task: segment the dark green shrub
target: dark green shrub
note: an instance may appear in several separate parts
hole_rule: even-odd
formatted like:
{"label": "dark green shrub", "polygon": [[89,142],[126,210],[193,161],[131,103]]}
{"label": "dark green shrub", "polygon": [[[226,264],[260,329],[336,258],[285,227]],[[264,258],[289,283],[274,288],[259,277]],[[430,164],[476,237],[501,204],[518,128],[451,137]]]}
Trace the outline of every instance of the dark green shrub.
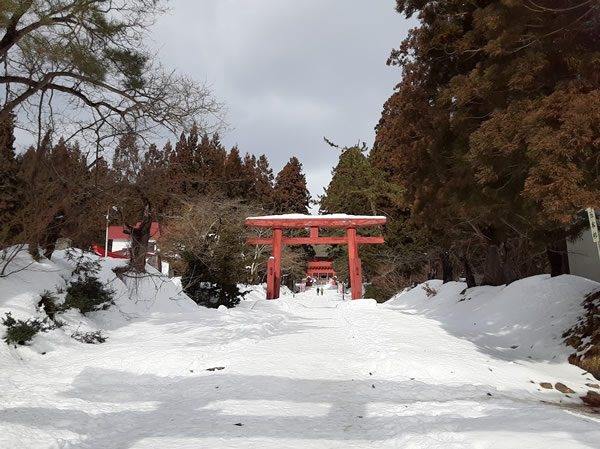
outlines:
{"label": "dark green shrub", "polygon": [[77,330],[70,336],[74,339],[83,343],[90,344],[98,344],[106,342],[107,338],[103,335],[101,330],[96,331],[92,332],[86,332],[84,333]]}
{"label": "dark green shrub", "polygon": [[38,307],[42,308],[47,315],[51,320],[54,320],[55,314],[60,310],[60,306],[57,304],[58,298],[55,294],[47,290],[45,290],[41,295],[40,301],[38,303]]}
{"label": "dark green shrub", "polygon": [[47,331],[55,328],[45,320],[34,319],[22,320],[15,320],[10,313],[6,313],[6,317],[2,319],[2,324],[7,327],[6,334],[3,340],[8,344],[26,345],[39,331]]}
{"label": "dark green shrub", "polygon": [[365,290],[364,297],[366,298],[370,298],[375,299],[377,303],[383,303],[389,299],[386,295],[374,286],[372,285],[367,285]]}
{"label": "dark green shrub", "polygon": [[222,282],[216,283],[206,282],[202,282],[197,279],[185,275],[182,280],[186,286],[184,290],[187,295],[199,305],[209,308],[217,308],[222,305],[231,308],[235,307],[248,292],[241,291],[236,283],[230,282]]}
{"label": "dark green shrub", "polygon": [[63,310],[74,308],[78,310],[83,314],[101,310],[107,310],[113,303],[113,291],[107,288],[99,281],[97,277],[89,275],[85,275],[72,282],[67,289],[65,301],[61,308]]}
{"label": "dark green shrub", "polygon": [[78,250],[67,250],[65,253],[66,259],[70,262],[75,263],[75,267],[71,275],[93,275],[97,274],[100,270],[101,266],[99,261],[92,259],[89,254],[87,254]]}

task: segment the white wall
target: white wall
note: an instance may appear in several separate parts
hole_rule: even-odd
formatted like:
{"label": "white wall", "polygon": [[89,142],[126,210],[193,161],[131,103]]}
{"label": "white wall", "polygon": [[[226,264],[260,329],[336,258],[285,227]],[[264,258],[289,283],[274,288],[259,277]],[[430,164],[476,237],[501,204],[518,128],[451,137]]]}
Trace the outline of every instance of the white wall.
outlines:
{"label": "white wall", "polygon": [[600,283],[600,257],[598,253],[597,245],[593,242],[590,229],[588,229],[582,234],[581,238],[574,242],[567,242],[569,258],[569,265],[571,274],[594,280]]}
{"label": "white wall", "polygon": [[[112,240],[112,247],[111,251],[114,252],[129,248],[129,240]],[[165,261],[161,261],[160,271],[164,274],[168,276],[169,274],[170,267],[169,263]],[[151,248],[156,242],[154,239],[149,241]]]}
{"label": "white wall", "polygon": [[124,249],[129,248],[129,241],[127,240],[113,240],[112,243],[112,247],[111,252],[116,252]]}
{"label": "white wall", "polygon": [[[130,247],[129,240],[113,240],[112,243],[112,247],[111,251],[114,252],[129,248]],[[157,242],[154,240],[149,240],[149,251],[153,251],[153,245]]]}

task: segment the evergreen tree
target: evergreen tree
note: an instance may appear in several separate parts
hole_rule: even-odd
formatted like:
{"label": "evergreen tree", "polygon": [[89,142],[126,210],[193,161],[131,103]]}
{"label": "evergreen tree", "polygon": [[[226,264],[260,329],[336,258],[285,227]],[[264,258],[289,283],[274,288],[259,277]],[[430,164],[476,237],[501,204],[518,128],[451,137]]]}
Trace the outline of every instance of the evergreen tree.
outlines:
{"label": "evergreen tree", "polygon": [[343,149],[337,165],[332,171],[332,179],[320,201],[320,213],[346,213],[358,215],[377,215],[381,212],[380,208],[385,207],[389,209],[391,205],[398,205],[400,190],[395,184],[388,183],[379,169],[373,167],[365,154],[368,149],[364,145],[361,147],[355,146]]}
{"label": "evergreen tree", "polygon": [[[388,220],[383,233],[385,240],[385,245],[365,245],[360,248],[364,277],[372,280],[378,295],[386,300],[397,291],[399,277],[405,276],[412,271],[419,271],[425,263],[424,255],[426,244],[419,230],[412,225],[405,210],[401,209],[402,192],[397,185],[387,182],[382,172],[373,166],[365,154],[367,148],[363,145],[343,149],[337,165],[332,172],[332,179],[320,201],[320,212],[325,213],[344,213],[358,215],[385,215]],[[330,254],[334,259],[334,268],[340,279],[344,279],[349,274],[347,248],[343,246],[330,248]],[[361,235],[380,235],[380,229],[361,229]]]}
{"label": "evergreen tree", "polygon": [[296,157],[292,157],[277,175],[274,188],[274,208],[277,213],[287,214],[292,213],[307,214],[310,203],[310,195],[307,187],[305,175],[302,172],[302,165]]}
{"label": "evergreen tree", "polygon": [[241,198],[246,197],[250,186],[245,172],[238,148],[234,146],[226,157],[223,168],[223,178],[225,195],[230,198]]}
{"label": "evergreen tree", "polygon": [[23,183],[18,174],[18,164],[15,155],[14,140],[14,116],[11,114],[5,122],[0,124],[0,222],[2,225],[0,228],[0,248],[16,243],[15,239],[23,228],[16,218],[22,206],[23,196]]}
{"label": "evergreen tree", "polygon": [[143,155],[141,153],[137,138],[134,134],[128,134],[121,137],[116,147],[114,152],[112,164],[115,180],[118,182],[135,182],[136,177],[139,175],[141,168]]}
{"label": "evergreen tree", "polygon": [[600,44],[596,37],[599,12],[596,3],[574,0],[448,2],[397,0],[397,11],[410,16],[417,13],[420,24],[391,56],[389,63],[403,67],[403,80],[386,104],[378,128],[373,161],[405,190],[404,206],[410,208],[413,219],[439,237],[446,250],[451,242],[460,242],[461,252],[476,235],[487,255],[483,269],[486,283],[501,284],[539,269],[531,256],[565,236],[581,208],[600,205],[598,167],[593,162],[600,153],[597,117],[584,112],[598,104],[599,78],[594,63]]}
{"label": "evergreen tree", "polygon": [[50,132],[48,133],[37,148],[30,147],[23,155],[20,165],[20,176],[25,182],[22,210],[23,239],[27,241],[30,253],[37,257],[40,248],[44,250],[44,257],[51,258],[58,237],[69,237],[74,239],[85,233],[88,227],[103,222],[99,217],[97,221],[91,218],[102,213],[90,206],[93,199],[90,174],[85,158],[77,144],[68,144],[61,138],[55,146],[51,144]]}
{"label": "evergreen tree", "polygon": [[197,128],[193,128],[188,137],[183,131],[175,147],[169,162],[174,171],[172,181],[177,184],[174,188],[174,193],[188,197],[194,197],[198,190],[198,178],[200,175],[200,166],[196,157],[198,142]]}
{"label": "evergreen tree", "polygon": [[[274,193],[274,179],[273,172],[269,165],[267,157],[263,154],[257,160],[253,155],[251,164],[254,175],[254,181],[250,191],[249,198],[252,203],[258,205],[262,206],[262,208],[268,211],[272,210],[274,206],[274,201],[273,197]],[[248,167],[247,171],[251,171]]]}

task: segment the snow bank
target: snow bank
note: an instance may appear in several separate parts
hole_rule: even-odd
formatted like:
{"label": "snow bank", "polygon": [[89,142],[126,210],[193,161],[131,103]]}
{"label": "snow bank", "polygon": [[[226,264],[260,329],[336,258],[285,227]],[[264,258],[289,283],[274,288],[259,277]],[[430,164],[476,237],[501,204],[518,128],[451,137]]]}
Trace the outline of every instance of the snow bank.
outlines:
{"label": "snow bank", "polygon": [[552,278],[547,275],[539,275],[517,281],[507,286],[466,288],[466,283],[452,282],[445,284],[438,280],[428,281],[387,301],[382,307],[401,310],[406,313],[423,315],[439,321],[444,328],[454,335],[466,338],[499,356],[549,361],[559,359],[564,361],[573,350],[563,343],[562,334],[574,324],[583,313],[582,302],[585,295],[600,288],[600,284],[583,278],[567,275]]}
{"label": "snow bank", "polygon": [[[180,286],[154,276],[119,281],[110,269],[120,262],[102,261],[101,279],[117,291],[116,307],[84,317],[72,311],[64,315],[67,326],[36,338],[33,345],[16,349],[0,343],[0,447],[172,448],[227,447],[298,448],[387,447],[480,449],[525,447],[535,449],[593,448],[600,439],[598,420],[581,412],[579,397],[586,393],[592,380],[577,367],[555,361],[517,360],[527,356],[524,342],[542,340],[580,311],[581,294],[599,285],[573,277],[554,278],[536,277],[506,287],[466,289],[464,284],[429,282],[429,297],[421,285],[380,306],[370,299],[346,301],[334,289],[317,296],[315,289],[293,296],[284,288],[280,300],[265,301],[263,286],[253,286],[239,307],[211,309],[196,306],[180,292]],[[0,279],[0,309],[22,313],[25,319],[35,313],[40,292],[68,282],[73,266],[58,253],[54,262],[43,262],[16,277]],[[69,338],[75,328],[94,329],[106,324],[107,343],[89,346]],[[540,382],[564,383],[574,390],[573,395],[542,388]],[[540,342],[531,349],[537,358],[545,354]],[[516,348],[509,347],[516,339],[522,343]],[[561,341],[549,341],[550,349]]]}
{"label": "snow bank", "polygon": [[357,309],[359,310],[364,309],[374,309],[378,306],[376,300],[372,299],[359,299],[355,300],[351,300],[340,302],[337,308],[341,310],[350,309],[350,310]]}
{"label": "snow bank", "polygon": [[[292,295],[288,288],[282,287],[282,301],[265,301],[264,286],[239,286],[243,290],[250,290],[238,308],[230,309],[223,307],[212,309],[200,307],[182,292],[181,279],[171,280],[148,265],[146,274],[128,274],[121,278],[116,277],[113,269],[124,264],[123,260],[99,257],[90,253],[75,252],[56,251],[51,261],[46,259],[35,263],[27,252],[23,250],[12,264],[14,269],[25,268],[0,280],[0,318],[9,311],[15,319],[43,319],[48,317],[38,305],[43,291],[53,292],[62,301],[69,282],[77,277],[73,273],[78,258],[83,256],[85,261],[99,263],[100,268],[96,276],[108,288],[113,291],[114,304],[106,310],[89,313],[85,316],[73,309],[61,312],[56,316],[63,326],[48,332],[38,333],[28,345],[14,348],[0,342],[0,365],[7,366],[17,360],[34,361],[47,354],[74,351],[86,354],[94,351],[93,345],[85,345],[71,338],[72,333],[101,332],[109,341],[101,346],[109,347],[114,339],[132,340],[132,351],[142,350],[127,362],[145,366],[146,362],[143,353],[144,342],[140,345],[134,341],[144,338],[141,328],[151,323],[165,333],[165,340],[169,340],[168,334],[185,332],[206,344],[207,339],[205,335],[208,329],[213,329],[214,334],[208,341],[217,340],[219,346],[223,344],[241,345],[266,338],[274,334],[275,330],[288,320],[289,310],[297,305],[284,300]],[[188,361],[167,355],[164,359],[164,375],[180,371],[189,365]],[[4,333],[4,327],[0,324],[0,338]]]}
{"label": "snow bank", "polygon": [[[78,251],[55,251],[52,260],[43,259],[38,262],[34,261],[26,251],[22,251],[11,264],[12,275],[0,279],[0,319],[8,312],[17,320],[46,319],[47,315],[38,304],[44,292],[49,292],[58,298],[59,304],[64,299],[69,282],[78,277],[72,273],[78,262],[97,262],[101,268],[95,276],[109,289],[114,292],[114,304],[107,310],[90,313],[84,316],[72,308],[56,316],[63,326],[48,332],[38,333],[28,346],[19,348],[19,354],[2,342],[0,346],[0,358],[5,360],[16,357],[30,358],[53,351],[63,346],[77,346],[82,344],[71,339],[71,335],[76,332],[81,333],[103,331],[117,328],[136,319],[145,319],[156,314],[191,313],[198,310],[198,306],[166,277],[151,267],[147,267],[148,273],[138,276],[127,277],[122,281],[111,271],[116,267],[124,264],[123,260],[105,259],[90,253]],[[4,332],[0,325],[0,337]]]}
{"label": "snow bank", "polygon": [[11,312],[15,319],[26,319],[37,315],[37,305],[40,299],[40,295],[46,290],[55,291],[57,287],[64,287],[66,282],[70,278],[72,269],[62,260],[55,263],[43,258],[40,262],[35,262],[25,250],[20,252],[12,262],[10,268],[13,273],[9,276],[0,278],[0,317],[4,317],[5,312]]}

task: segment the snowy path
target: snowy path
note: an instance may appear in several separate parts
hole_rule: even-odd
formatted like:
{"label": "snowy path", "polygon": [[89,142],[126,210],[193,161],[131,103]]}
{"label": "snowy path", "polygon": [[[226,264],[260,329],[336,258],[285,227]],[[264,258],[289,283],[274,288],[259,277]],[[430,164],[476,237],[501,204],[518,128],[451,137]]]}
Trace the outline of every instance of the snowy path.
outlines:
{"label": "snowy path", "polygon": [[[173,315],[164,314],[115,326],[108,332],[109,341],[103,345],[50,348],[45,356],[21,351],[22,362],[14,352],[14,370],[0,372],[0,448],[259,448],[263,449],[288,448],[600,448],[600,419],[541,402],[545,400],[558,402],[559,392],[540,391],[537,383],[546,376],[537,363],[503,361],[484,352],[470,342],[454,337],[433,320],[363,301],[344,302],[332,291],[319,298],[311,292],[276,302],[247,302],[244,308]],[[581,374],[574,367],[563,374],[572,380]]]}

